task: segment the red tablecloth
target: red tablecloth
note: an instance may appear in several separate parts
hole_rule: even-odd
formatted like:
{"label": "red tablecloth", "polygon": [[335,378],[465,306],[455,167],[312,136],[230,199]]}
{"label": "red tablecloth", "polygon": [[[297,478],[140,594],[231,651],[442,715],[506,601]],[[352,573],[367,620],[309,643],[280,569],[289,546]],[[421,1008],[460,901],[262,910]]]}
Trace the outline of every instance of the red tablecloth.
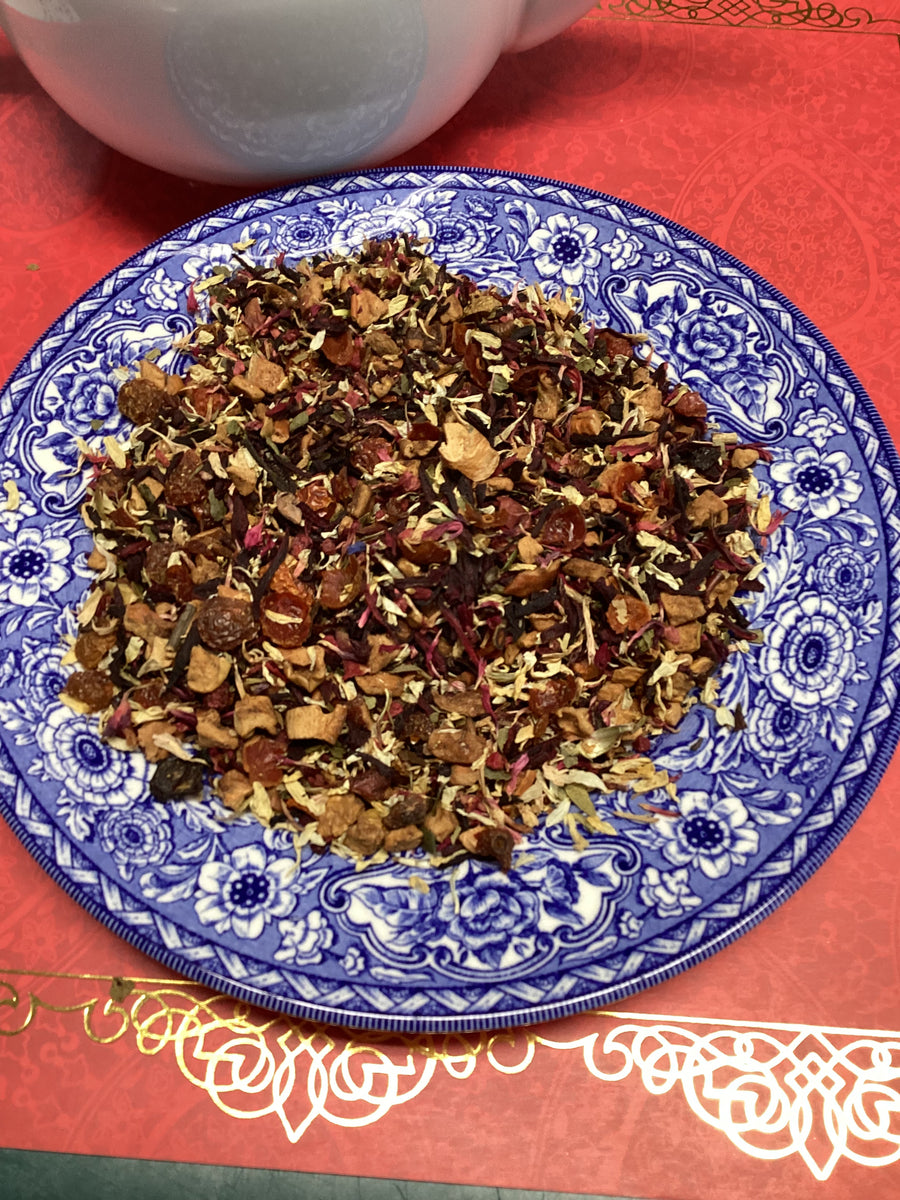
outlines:
{"label": "red tablecloth", "polygon": [[[819,873],[762,925],[693,970],[609,1010],[502,1036],[463,1039],[350,1037],[249,1010],[172,976],[93,921],[43,874],[5,826],[0,827],[0,1142],[5,1146],[531,1188],[675,1198],[892,1197],[900,1193],[900,886],[898,882],[900,762],[896,758],[860,820]],[[675,219],[743,259],[799,305],[843,354],[900,441],[900,370],[893,344],[900,321],[899,3],[880,0],[875,11],[787,0],[609,0],[555,42],[500,64],[465,110],[403,162],[487,166],[546,175],[619,195]],[[168,177],[109,151],[72,123],[40,90],[0,39],[0,377],[5,377],[47,325],[92,282],[146,242],[240,193]]]}

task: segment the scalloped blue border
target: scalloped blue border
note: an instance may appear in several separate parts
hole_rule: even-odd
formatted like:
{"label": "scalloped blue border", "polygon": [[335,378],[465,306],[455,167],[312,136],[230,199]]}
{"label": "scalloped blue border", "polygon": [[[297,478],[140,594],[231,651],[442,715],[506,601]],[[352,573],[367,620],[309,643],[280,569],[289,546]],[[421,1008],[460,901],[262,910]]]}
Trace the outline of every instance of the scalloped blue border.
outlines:
{"label": "scalloped blue border", "polygon": [[[880,723],[877,747],[863,778],[859,778],[852,798],[834,822],[817,837],[816,844],[787,877],[775,882],[762,900],[738,919],[707,917],[707,936],[690,950],[618,984],[603,986],[567,999],[482,1014],[424,1017],[336,1009],[322,1003],[308,1004],[284,995],[274,996],[210,970],[155,942],[87,897],[29,833],[11,806],[11,797],[0,791],[0,809],[20,841],[51,878],[86,910],[122,938],[171,969],[217,991],[300,1018],[358,1028],[404,1031],[458,1032],[515,1026],[561,1018],[587,1009],[607,1005],[661,982],[704,960],[742,935],[786,900],[818,869],[847,833],[871,797],[890,760],[900,733],[900,710],[895,706],[888,720]],[[106,282],[131,266],[149,267],[148,256],[157,247],[170,252],[180,240],[184,245],[197,225],[218,219],[232,223],[248,214],[235,217],[236,211],[270,199],[290,203],[317,190],[324,196],[338,180],[366,180],[357,188],[341,188],[342,194],[382,187],[434,184],[447,174],[474,180],[493,180],[514,185],[517,180],[528,187],[555,189],[583,202],[588,211],[598,205],[614,205],[633,216],[663,225],[676,240],[681,237],[713,256],[718,265],[738,271],[776,304],[781,306],[841,374],[876,434],[889,469],[900,489],[900,458],[875,407],[839,353],[791,301],[734,256],[677,223],[630,202],[588,188],[535,175],[472,167],[412,167],[338,173],[259,193],[231,203],[187,223],[146,246],[114,268],[66,309],[20,361],[3,389],[7,396],[19,375],[27,371],[32,354],[44,341],[66,331],[66,324],[75,309],[87,302],[104,298]],[[715,904],[719,908],[744,889],[746,878]],[[668,931],[670,937],[691,926],[701,912]],[[860,727],[864,733],[874,700],[874,692]],[[0,420],[1,433],[13,412],[6,412]],[[251,955],[240,955],[245,962],[258,962]],[[644,946],[645,957],[652,957],[652,949]]]}

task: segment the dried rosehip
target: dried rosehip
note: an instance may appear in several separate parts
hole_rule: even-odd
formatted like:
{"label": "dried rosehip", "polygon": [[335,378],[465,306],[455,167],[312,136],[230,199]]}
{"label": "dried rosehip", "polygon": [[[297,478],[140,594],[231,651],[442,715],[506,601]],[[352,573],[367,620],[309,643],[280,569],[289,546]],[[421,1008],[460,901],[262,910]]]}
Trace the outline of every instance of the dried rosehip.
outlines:
{"label": "dried rosehip", "polygon": [[244,641],[254,636],[257,626],[250,602],[217,595],[212,597],[203,604],[196,619],[196,628],[201,639],[206,646],[215,651],[229,651],[235,649]]}
{"label": "dried rosehip", "polygon": [[326,609],[335,610],[343,609],[352,603],[361,595],[364,585],[364,577],[358,560],[352,559],[340,568],[327,570],[323,573],[318,595],[319,604]]}
{"label": "dried rosehip", "polygon": [[435,565],[449,562],[451,555],[450,549],[435,539],[423,539],[419,541],[415,541],[401,533],[398,540],[401,553],[405,558],[417,565]]}
{"label": "dried rosehip", "polygon": [[159,801],[167,801],[186,798],[192,796],[199,796],[202,792],[204,773],[204,763],[198,759],[184,760],[171,755],[159,763],[149,784],[149,789],[152,796]]}
{"label": "dried rosehip", "polygon": [[310,633],[312,625],[313,593],[303,585],[299,585],[297,592],[268,592],[262,604],[260,611],[260,622],[264,637],[276,645],[285,648],[297,648],[304,645]]}
{"label": "dried rosehip", "polygon": [[337,511],[337,506],[329,486],[319,479],[301,487],[296,493],[296,499],[299,504],[306,507],[317,516],[331,517]]}
{"label": "dried rosehip", "polygon": [[275,738],[260,735],[245,743],[242,749],[243,770],[251,781],[260,783],[265,787],[275,787],[283,780],[284,770],[282,764],[286,751],[286,738],[283,734]]}
{"label": "dried rosehip", "polygon": [[586,535],[586,526],[585,519],[580,509],[575,504],[568,504],[550,515],[540,531],[540,541],[546,546],[571,551],[581,546]]}
{"label": "dried rosehip", "polygon": [[226,681],[205,695],[204,703],[207,708],[223,712],[233,707],[235,699],[235,691],[231,684]]}
{"label": "dried rosehip", "polygon": [[64,690],[67,695],[86,705],[93,712],[102,710],[110,704],[115,694],[115,685],[106,673],[93,669],[74,672],[68,679]]}
{"label": "dried rosehip", "polygon": [[163,389],[143,378],[134,378],[123,384],[118,393],[117,403],[120,413],[137,426],[150,424],[170,402],[169,394]]}
{"label": "dried rosehip", "polygon": [[187,449],[174,457],[167,471],[164,484],[166,503],[176,507],[195,504],[207,498],[207,483],[198,475],[202,464],[199,454],[194,449]]}
{"label": "dried rosehip", "polygon": [[551,679],[541,688],[532,688],[529,695],[528,707],[530,712],[537,717],[549,715],[564,707],[572,704],[578,693],[578,687],[577,680],[572,676],[560,675]]}

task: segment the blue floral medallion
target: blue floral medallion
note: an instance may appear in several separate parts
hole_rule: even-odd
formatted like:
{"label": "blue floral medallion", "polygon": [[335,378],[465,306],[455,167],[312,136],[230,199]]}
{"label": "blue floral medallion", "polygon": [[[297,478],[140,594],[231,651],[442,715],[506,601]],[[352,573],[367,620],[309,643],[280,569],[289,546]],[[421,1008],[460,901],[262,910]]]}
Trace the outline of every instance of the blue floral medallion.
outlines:
{"label": "blue floral medallion", "polygon": [[[801,314],[758,277],[712,245],[663,219],[612,198],[531,177],[434,169],[331,177],[235,203],[148,247],[86,293],[40,340],[0,394],[0,762],[2,811],[32,854],[70,893],[138,947],[210,986],[300,1016],[387,1029],[454,1030],[522,1024],[601,1006],[683,969],[740,934],[802,883],[842,837],[872,793],[898,735],[898,459],[871,404],[837,354]],[[202,282],[231,260],[234,245],[258,260],[354,250],[364,238],[399,232],[430,239],[433,254],[452,269],[510,288],[522,280],[575,291],[589,319],[650,336],[656,356],[704,396],[720,425],[768,444],[773,461],[757,473],[774,515],[764,570],[746,611],[765,641],[726,662],[713,705],[693,707],[678,732],[657,742],[652,756],[679,779],[677,811],[666,794],[596,796],[596,812],[610,829],[576,845],[563,814],[551,814],[517,851],[508,876],[476,859],[438,873],[419,855],[362,868],[225,810],[219,802],[158,804],[148,796],[146,763],[103,744],[93,723],[58,702],[77,607],[87,587],[90,540],[77,513],[85,482],[80,452],[121,428],[114,398],[123,373],[152,351],[165,368],[179,368],[173,342],[191,327],[188,294],[204,309]]]}

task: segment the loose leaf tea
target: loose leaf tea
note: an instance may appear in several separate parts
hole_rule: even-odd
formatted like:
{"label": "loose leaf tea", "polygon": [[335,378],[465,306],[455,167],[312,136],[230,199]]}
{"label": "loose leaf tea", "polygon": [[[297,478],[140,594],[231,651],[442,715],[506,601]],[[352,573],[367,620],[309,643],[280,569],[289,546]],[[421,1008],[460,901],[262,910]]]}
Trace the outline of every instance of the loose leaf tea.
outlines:
{"label": "loose leaf tea", "polygon": [[181,378],[145,361],[119,392],[119,409],[134,425],[126,445],[107,437],[82,512],[95,537],[90,563],[99,573],[82,610],[65,699],[79,710],[100,712],[103,733],[114,745],[142,751],[156,766],[150,789],[158,801],[200,796],[205,772],[226,806],[293,831],[298,842],[361,859],[424,848],[437,863],[472,853],[510,867],[513,849],[545,813],[566,823],[578,845],[586,832],[615,832],[597,813],[592,796],[598,792],[669,790],[670,799],[640,819],[677,817],[674,782],[647,757],[654,736],[676,729],[692,702],[715,696],[714,674],[729,652],[754,638],[734,595],[759,586],[760,549],[774,522],[751,469],[766,452],[708,426],[705,402],[639,353],[643,339],[587,326],[566,299],[522,286],[509,295],[450,273],[406,238],[366,244],[359,255],[222,270],[206,285],[209,313],[185,345],[195,361]]}

